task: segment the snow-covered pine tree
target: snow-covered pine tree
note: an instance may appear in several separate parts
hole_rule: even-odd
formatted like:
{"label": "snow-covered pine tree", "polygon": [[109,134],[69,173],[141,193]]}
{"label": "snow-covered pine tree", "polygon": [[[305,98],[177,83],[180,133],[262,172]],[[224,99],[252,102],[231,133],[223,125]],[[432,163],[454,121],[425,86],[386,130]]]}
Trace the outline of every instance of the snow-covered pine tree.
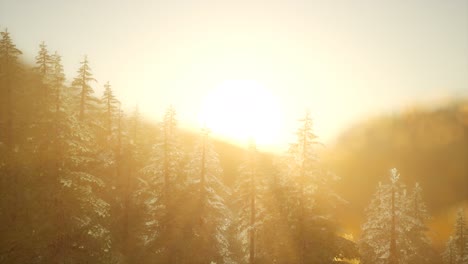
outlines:
{"label": "snow-covered pine tree", "polygon": [[[262,193],[262,203],[265,208],[265,213],[262,220],[263,220],[261,227],[257,231],[257,248],[262,248],[263,250],[257,253],[258,263],[291,263],[292,257],[295,254],[294,239],[290,234],[290,230],[291,226],[289,220],[289,214],[290,210],[288,198],[290,188],[288,175],[282,171],[288,167],[287,163],[276,164],[271,174],[265,174],[265,187]],[[285,158],[280,160],[286,162]]]}
{"label": "snow-covered pine tree", "polygon": [[371,263],[376,264],[391,264],[393,263],[404,264],[408,263],[409,256],[414,254],[408,233],[414,226],[414,220],[408,213],[407,204],[408,206],[408,196],[405,185],[401,183],[398,171],[395,168],[390,171],[390,182],[386,184],[379,183],[375,194],[369,206],[366,211],[367,219],[365,223],[362,227],[362,236],[360,240],[360,244],[361,260],[363,264]]}
{"label": "snow-covered pine tree", "polygon": [[456,246],[458,254],[457,259],[457,263],[464,264],[468,264],[468,229],[465,216],[465,213],[463,209],[459,209],[457,213],[455,225],[455,228],[453,236],[454,242]]}
{"label": "snow-covered pine tree", "polygon": [[45,44],[41,44],[36,66],[33,71],[40,76],[37,86],[33,86],[29,88],[28,92],[33,94],[34,89],[38,89],[39,95],[34,97],[39,99],[36,104],[30,105],[32,113],[28,125],[27,133],[31,139],[30,147],[25,150],[31,155],[36,157],[30,165],[34,169],[35,173],[29,182],[35,186],[30,195],[34,198],[35,210],[40,210],[42,214],[31,214],[32,221],[42,224],[39,232],[34,232],[31,236],[31,240],[42,240],[42,243],[37,243],[36,254],[42,257],[48,261],[52,261],[53,249],[57,242],[60,232],[55,232],[61,228],[55,228],[58,223],[57,219],[57,215],[59,208],[56,207],[57,201],[61,199],[60,168],[62,168],[61,136],[60,131],[65,115],[61,105],[63,100],[63,92],[65,79],[61,63],[61,59],[58,54],[50,55],[46,48]]}
{"label": "snow-covered pine tree", "polygon": [[109,257],[111,242],[108,225],[109,205],[103,198],[103,191],[106,187],[106,183],[98,174],[100,163],[97,153],[96,130],[91,125],[91,119],[86,120],[79,109],[82,105],[78,103],[78,110],[73,102],[81,102],[84,94],[84,106],[90,106],[92,102],[99,102],[92,95],[92,89],[88,83],[92,79],[87,60],[85,59],[77,77],[73,83],[75,89],[64,89],[63,84],[64,77],[59,55],[54,58],[53,73],[51,79],[51,89],[54,99],[54,132],[53,146],[56,157],[56,176],[59,182],[55,199],[56,216],[53,222],[56,226],[56,238],[51,246],[54,250],[53,257],[57,262],[64,261],[65,257],[73,259],[77,262],[98,262]]}
{"label": "snow-covered pine tree", "polygon": [[172,106],[166,110],[161,126],[160,135],[155,145],[154,145],[149,164],[141,169],[141,186],[137,192],[138,198],[145,206],[148,214],[142,236],[143,242],[150,252],[154,253],[159,262],[164,263],[175,263],[173,258],[177,256],[175,250],[178,245],[176,236],[176,202],[178,198],[178,192],[182,187],[180,181],[182,170],[182,161],[183,155],[178,138],[176,112]]}
{"label": "snow-covered pine tree", "polygon": [[[28,93],[32,94],[36,99],[34,104],[30,106],[31,119],[26,122],[30,124],[28,131],[28,137],[34,139],[34,146],[31,151],[38,153],[37,166],[37,171],[40,177],[48,178],[54,169],[54,165],[53,144],[50,143],[54,140],[54,118],[56,110],[56,93],[61,91],[56,89],[63,89],[63,83],[64,79],[63,70],[60,61],[60,57],[58,58],[58,64],[53,60],[57,60],[54,56],[50,55],[44,42],[39,45],[39,51],[36,57],[36,64],[33,69],[39,76],[39,83],[36,87],[28,89]],[[47,188],[47,184],[42,184],[44,188]],[[56,65],[59,68],[55,69]]]}
{"label": "snow-covered pine tree", "polygon": [[290,146],[287,157],[288,161],[288,167],[286,171],[287,177],[289,181],[290,190],[287,196],[290,210],[289,214],[292,216],[289,220],[291,228],[291,233],[297,243],[297,263],[302,264],[306,263],[306,253],[314,250],[309,246],[307,236],[310,225],[312,207],[314,203],[313,198],[313,194],[317,187],[314,182],[317,172],[317,158],[314,145],[318,144],[317,137],[313,132],[313,126],[309,111],[304,118],[300,120],[301,126],[296,133],[297,137],[297,141]]}
{"label": "snow-covered pine tree", "polygon": [[466,225],[465,214],[464,210],[461,207],[457,212],[453,234],[449,239],[446,244],[446,248],[442,255],[445,264],[468,264],[468,233],[468,229]]}
{"label": "snow-covered pine tree", "polygon": [[243,249],[245,258],[249,264],[256,263],[256,258],[257,252],[261,252],[256,242],[257,233],[257,229],[259,229],[263,220],[264,212],[263,204],[259,200],[261,194],[262,182],[261,174],[258,163],[258,152],[254,141],[250,141],[245,159],[239,168],[239,175],[234,196],[238,203],[240,208],[238,214],[239,220],[238,224],[239,236]]}
{"label": "snow-covered pine tree", "polygon": [[326,170],[320,162],[317,155],[318,138],[313,132],[313,126],[309,111],[301,121],[301,125],[297,132],[297,141],[291,145],[284,162],[283,175],[283,181],[286,202],[284,215],[288,224],[294,250],[287,259],[288,262],[301,263],[320,263],[326,261],[331,261],[340,254],[339,238],[336,234],[335,229],[337,225],[332,214],[333,208],[345,201],[333,190],[332,185],[338,178]]}
{"label": "snow-covered pine tree", "polygon": [[122,197],[120,196],[121,186],[123,181],[122,176],[123,161],[122,157],[123,151],[122,142],[124,136],[122,126],[122,113],[120,110],[120,103],[114,95],[110,83],[106,82],[103,95],[100,100],[100,109],[96,124],[91,130],[94,134],[97,145],[96,152],[99,165],[99,175],[105,182],[108,187],[105,190],[106,200],[110,202],[111,206],[111,213],[115,216],[110,220],[113,227],[118,226],[119,217],[115,217],[120,214]]}
{"label": "snow-covered pine tree", "polygon": [[190,198],[193,202],[193,212],[190,217],[189,224],[191,228],[189,240],[187,247],[188,252],[186,254],[191,263],[196,264],[213,263],[230,263],[230,253],[228,240],[226,236],[227,229],[230,224],[230,213],[225,204],[225,197],[229,194],[229,190],[225,186],[221,180],[222,170],[218,156],[208,136],[209,132],[206,128],[202,130],[201,140],[196,144],[194,151],[191,155],[187,169],[187,174],[190,181]]}
{"label": "snow-covered pine tree", "polygon": [[429,218],[426,206],[422,198],[422,189],[419,183],[416,183],[406,201],[406,210],[405,214],[409,215],[412,219],[412,225],[407,234],[411,247],[408,257],[408,262],[414,264],[425,264],[434,262],[437,258],[437,255],[432,248],[430,241],[426,234],[427,230],[426,222]]}
{"label": "snow-covered pine tree", "polygon": [[[123,205],[121,246],[121,250],[124,259],[123,263],[144,263],[153,261],[153,259],[141,259],[140,256],[148,256],[148,252],[155,251],[155,248],[149,248],[150,242],[146,246],[142,246],[144,239],[152,232],[157,232],[157,226],[147,227],[145,223],[155,223],[152,215],[147,213],[148,206],[145,202],[149,201],[152,196],[147,180],[149,175],[142,175],[141,169],[149,165],[154,153],[154,145],[160,141],[160,137],[153,137],[154,131],[153,127],[147,125],[141,117],[137,106],[128,118],[124,119],[124,127],[128,138],[125,140],[127,145],[122,156],[125,161],[125,168],[123,174],[125,182],[123,189]],[[149,256],[154,255],[150,253]]]}
{"label": "snow-covered pine tree", "polygon": [[[31,139],[27,149],[33,157],[48,156],[48,162],[41,165],[47,166],[47,170],[39,170],[32,168],[30,182],[39,183],[27,193],[35,201],[30,201],[41,214],[31,214],[34,224],[34,234],[27,237],[35,243],[34,254],[34,259],[39,262],[56,263],[69,263],[100,262],[107,256],[110,249],[110,241],[107,227],[103,224],[108,214],[108,204],[100,198],[99,194],[103,185],[101,180],[92,173],[96,165],[93,148],[95,144],[93,136],[81,127],[74,113],[75,112],[70,103],[74,98],[72,91],[64,86],[65,79],[59,54],[54,54],[50,59],[50,64],[47,73],[47,84],[48,96],[47,104],[39,108],[45,110],[43,114],[39,113],[37,105],[30,105],[32,121],[25,126],[28,131],[32,131],[37,123],[43,123],[47,124],[50,135],[36,134]],[[28,89],[36,89],[35,86]],[[40,148],[36,146],[46,146]],[[26,226],[22,227],[27,230]]]}
{"label": "snow-covered pine tree", "polygon": [[459,254],[456,243],[452,236],[450,236],[446,244],[445,250],[442,255],[443,260],[445,264],[457,264],[459,263],[458,258],[459,258]]}

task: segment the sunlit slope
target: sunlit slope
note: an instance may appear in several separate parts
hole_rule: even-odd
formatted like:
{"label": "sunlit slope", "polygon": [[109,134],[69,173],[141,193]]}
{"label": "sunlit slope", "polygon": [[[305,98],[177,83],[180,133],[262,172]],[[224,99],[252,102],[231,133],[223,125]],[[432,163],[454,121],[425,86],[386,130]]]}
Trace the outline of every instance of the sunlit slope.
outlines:
{"label": "sunlit slope", "polygon": [[343,132],[334,145],[328,148],[326,158],[328,164],[332,170],[342,178],[339,184],[339,191],[350,203],[348,209],[342,212],[348,221],[348,226],[356,231],[361,223],[365,208],[368,204],[378,182],[386,180],[388,168],[397,167],[400,171],[404,182],[410,187],[417,181],[422,185],[424,198],[433,217],[432,226],[438,230],[432,230],[432,237],[436,239],[446,239],[447,228],[451,228],[455,208],[467,204],[468,194],[468,100],[460,100],[436,106],[415,108],[390,115],[377,117],[360,123]]}

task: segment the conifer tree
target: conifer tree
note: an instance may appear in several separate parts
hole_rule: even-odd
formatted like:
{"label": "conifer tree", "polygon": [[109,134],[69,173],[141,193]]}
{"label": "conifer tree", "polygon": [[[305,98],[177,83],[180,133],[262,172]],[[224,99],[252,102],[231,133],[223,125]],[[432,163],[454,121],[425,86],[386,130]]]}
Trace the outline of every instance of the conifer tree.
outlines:
{"label": "conifer tree", "polygon": [[458,209],[453,234],[449,239],[446,244],[446,248],[442,255],[445,264],[468,264],[468,258],[467,254],[468,250],[467,233],[468,229],[466,226],[465,214],[463,209]]}
{"label": "conifer tree", "polygon": [[406,212],[412,219],[412,226],[407,232],[410,241],[411,251],[409,252],[408,261],[415,264],[422,263],[431,263],[437,256],[431,246],[431,243],[426,234],[427,229],[426,222],[429,218],[426,206],[422,198],[422,189],[419,183],[416,183],[411,193],[409,194],[406,207],[408,212]]}
{"label": "conifer tree", "polygon": [[316,161],[317,163],[317,158],[313,148],[316,143],[317,136],[312,132],[312,120],[309,112],[307,112],[305,118],[300,120],[303,126],[299,128],[296,134],[298,139],[296,143],[292,144],[289,150],[289,156],[291,168],[288,172],[292,179],[293,189],[294,194],[291,194],[291,202],[296,203],[297,200],[297,211],[295,224],[297,228],[296,236],[298,245],[298,263],[302,264],[306,263],[306,252],[314,250],[309,248],[307,244],[306,231],[310,218],[311,205],[313,204],[312,195],[315,187],[313,182],[314,176],[317,172]]}
{"label": "conifer tree", "polygon": [[[298,259],[289,261],[300,263],[314,263],[319,260],[334,258],[336,247],[332,246],[328,249],[323,248],[323,243],[317,242],[327,237],[335,239],[330,211],[341,199],[330,187],[330,183],[337,178],[326,171],[319,162],[316,152],[318,144],[317,137],[313,132],[313,126],[309,111],[304,118],[300,120],[301,125],[297,132],[297,141],[290,146],[285,160],[284,183],[286,188],[287,212],[285,212],[290,229],[295,250],[291,257]],[[329,244],[334,245],[333,240]]]}
{"label": "conifer tree", "polygon": [[238,226],[240,238],[244,248],[245,256],[248,256],[248,263],[251,264],[255,263],[256,258],[256,254],[259,250],[256,241],[257,231],[262,221],[261,217],[262,205],[259,201],[260,191],[261,182],[259,170],[257,163],[258,155],[255,143],[252,140],[249,144],[246,157],[244,161],[240,166],[239,171],[239,178],[235,194],[235,198],[237,198],[240,205],[239,220]]}
{"label": "conifer tree", "polygon": [[455,245],[457,249],[458,254],[457,259],[458,263],[463,264],[464,264],[468,263],[468,228],[466,222],[465,213],[463,209],[459,209],[457,213],[457,215],[455,224],[455,228],[453,237]]}
{"label": "conifer tree", "polygon": [[49,94],[50,84],[49,86],[50,79],[52,75],[53,59],[48,50],[46,45],[43,41],[39,46],[39,51],[36,57],[35,56],[36,61],[36,65],[33,70],[38,74],[41,80],[41,84],[39,86],[39,91],[36,91],[37,95],[39,99],[37,103],[39,104],[38,110],[44,115],[47,116],[49,110],[51,97]]}
{"label": "conifer tree", "polygon": [[52,69],[53,58],[49,53],[47,49],[47,45],[43,42],[39,45],[39,50],[38,54],[35,58],[36,60],[36,64],[35,71],[39,73],[39,74],[46,83],[46,79]]}
{"label": "conifer tree", "polygon": [[194,151],[191,155],[187,170],[187,174],[189,178],[191,187],[191,200],[194,201],[193,210],[190,222],[191,231],[189,240],[188,253],[190,263],[198,264],[209,263],[230,263],[230,255],[229,244],[226,232],[229,225],[230,214],[225,204],[225,197],[229,194],[229,190],[225,186],[221,180],[222,170],[218,155],[210,141],[208,129],[204,128],[200,140],[196,145]]}
{"label": "conifer tree", "polygon": [[81,66],[77,72],[78,73],[77,77],[73,80],[72,85],[78,89],[79,97],[79,121],[82,122],[85,120],[86,111],[89,111],[92,106],[92,102],[96,100],[94,98],[92,95],[94,92],[90,84],[91,81],[96,81],[92,76],[92,75],[87,56],[85,56],[82,62],[80,62]]}
{"label": "conifer tree", "polygon": [[102,97],[101,101],[104,106],[105,110],[105,128],[107,135],[108,139],[111,136],[112,132],[113,124],[113,120],[115,116],[118,109],[118,106],[119,102],[114,95],[110,85],[108,81],[104,86],[105,89]]}
{"label": "conifer tree", "polygon": [[380,263],[384,264],[391,263],[397,263],[401,264],[412,263],[428,263],[433,260],[427,258],[433,256],[428,239],[425,234],[426,228],[424,222],[428,216],[423,202],[421,196],[421,188],[417,183],[411,195],[407,193],[405,185],[401,182],[399,172],[395,169],[391,169],[390,183],[386,184],[379,183],[375,194],[367,210],[367,219],[362,228],[363,232],[360,242],[361,259],[362,263]]}
{"label": "conifer tree", "polygon": [[0,48],[0,127],[1,135],[0,139],[1,145],[0,167],[1,183],[0,191],[3,195],[2,200],[2,211],[1,215],[8,218],[14,222],[16,218],[20,192],[18,174],[14,171],[15,165],[15,146],[16,142],[15,135],[16,128],[17,97],[15,96],[19,89],[18,84],[20,65],[18,61],[18,56],[22,54],[13,42],[7,29],[1,33]]}
{"label": "conifer tree", "polygon": [[[58,58],[60,65],[54,65],[56,64],[54,56],[50,55],[44,42],[39,45],[39,51],[36,57],[36,65],[33,69],[39,76],[39,84],[35,91],[28,91],[38,99],[32,107],[34,110],[34,119],[30,119],[30,123],[33,123],[29,132],[29,136],[36,138],[37,150],[40,153],[38,163],[38,168],[39,174],[45,174],[47,178],[53,169],[53,146],[51,143],[54,133],[53,129],[54,123],[54,114],[57,110],[55,106],[56,102],[55,96],[57,91],[56,87],[61,87],[57,89],[62,89],[64,79],[62,66],[60,64],[60,58]],[[59,67],[59,69],[54,69],[55,66]]]}
{"label": "conifer tree", "polygon": [[162,262],[173,263],[173,257],[175,257],[174,248],[176,246],[174,236],[175,228],[174,219],[176,210],[174,201],[177,199],[178,183],[181,174],[182,164],[182,152],[178,141],[177,128],[176,112],[173,107],[169,107],[164,116],[160,131],[160,136],[157,142],[154,146],[149,163],[140,171],[143,175],[141,188],[138,192],[141,199],[145,205],[149,216],[145,224],[146,228],[143,237],[144,244],[153,252],[156,252],[158,260]]}
{"label": "conifer tree", "polygon": [[[97,168],[101,165],[96,146],[96,132],[84,120],[85,114],[97,100],[92,96],[92,89],[89,84],[92,79],[87,59],[83,61],[79,71],[79,75],[72,84],[74,88],[80,90],[63,89],[63,69],[61,65],[59,56],[53,56],[54,63],[51,85],[54,96],[54,134],[54,147],[57,158],[55,168],[59,183],[56,199],[56,209],[57,236],[54,243],[56,250],[54,254],[57,262],[63,262],[65,258],[71,256],[78,262],[90,261],[98,262],[108,257],[111,245],[108,223],[110,204],[102,198],[103,190],[109,185],[97,174]],[[76,102],[79,97],[79,108],[78,115],[72,102]]]}
{"label": "conifer tree", "polygon": [[458,258],[459,258],[459,254],[456,243],[452,236],[450,236],[448,241],[447,241],[445,250],[442,255],[444,263],[447,264],[455,264],[459,263]]}
{"label": "conifer tree", "polygon": [[14,144],[14,122],[14,97],[15,89],[13,82],[17,75],[20,68],[18,60],[18,56],[22,54],[22,53],[13,42],[8,31],[6,30],[1,32],[0,49],[0,82],[1,80],[0,96],[1,99],[0,104],[3,106],[1,110],[2,116],[0,117],[4,125],[1,130],[5,131],[5,135],[3,141],[6,147],[6,166],[8,167],[11,161]]}

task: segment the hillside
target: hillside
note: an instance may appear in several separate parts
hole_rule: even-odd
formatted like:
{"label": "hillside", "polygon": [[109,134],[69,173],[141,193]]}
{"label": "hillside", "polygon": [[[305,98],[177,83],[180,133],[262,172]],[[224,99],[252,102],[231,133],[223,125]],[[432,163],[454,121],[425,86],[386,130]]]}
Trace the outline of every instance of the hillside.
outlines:
{"label": "hillside", "polygon": [[407,185],[411,186],[418,182],[422,185],[429,211],[432,216],[431,223],[432,229],[430,233],[435,242],[446,239],[452,227],[456,209],[464,204],[465,209],[468,205],[468,116],[466,99],[448,103],[435,107],[420,107],[385,116],[376,117],[359,123],[343,132],[339,137],[334,145],[328,147],[325,158],[329,167],[342,178],[338,186],[339,192],[349,201],[349,205],[342,213],[342,218],[348,219],[344,223],[357,235],[359,226],[363,222],[364,209],[368,204],[378,182],[386,179],[389,168],[397,167],[401,173],[402,179]]}

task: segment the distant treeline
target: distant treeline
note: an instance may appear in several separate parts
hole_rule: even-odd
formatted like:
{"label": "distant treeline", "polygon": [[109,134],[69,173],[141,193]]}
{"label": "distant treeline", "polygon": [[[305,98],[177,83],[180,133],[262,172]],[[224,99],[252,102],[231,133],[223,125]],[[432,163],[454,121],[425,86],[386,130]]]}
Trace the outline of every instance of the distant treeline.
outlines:
{"label": "distant treeline", "polygon": [[[440,259],[426,238],[426,212],[419,184],[408,193],[400,181],[396,170],[392,170],[391,182],[378,185],[376,194],[370,205],[362,239],[357,244],[341,233],[340,222],[347,221],[336,217],[338,209],[349,204],[335,190],[339,177],[329,172],[317,154],[317,142],[309,113],[300,121],[296,140],[285,154],[272,160],[258,152],[253,141],[241,155],[238,151],[223,154],[241,156],[237,164],[228,161],[233,157],[220,157],[207,129],[203,128],[195,141],[187,140],[178,128],[175,108],[170,107],[159,124],[146,123],[136,110],[132,113],[124,114],[109,82],[104,85],[104,93],[99,97],[94,95],[94,78],[87,57],[82,60],[71,85],[66,85],[60,54],[51,54],[44,43],[40,44],[34,67],[27,67],[19,62],[20,51],[13,42],[8,31],[3,31],[0,42],[0,177],[0,263],[192,263],[196,264],[225,263],[340,263],[361,259],[363,263],[439,263]],[[458,225],[450,248],[458,248],[447,255],[458,261],[463,259]],[[229,181],[223,171],[227,163],[230,168]]]}

